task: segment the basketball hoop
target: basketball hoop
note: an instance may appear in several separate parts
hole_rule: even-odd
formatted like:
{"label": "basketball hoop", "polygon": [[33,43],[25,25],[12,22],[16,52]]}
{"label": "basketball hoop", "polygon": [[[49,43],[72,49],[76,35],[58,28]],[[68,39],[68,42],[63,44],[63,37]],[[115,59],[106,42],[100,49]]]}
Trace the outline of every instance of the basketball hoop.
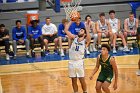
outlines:
{"label": "basketball hoop", "polygon": [[77,13],[75,12],[80,11],[83,9],[81,8],[83,7],[79,6],[81,2],[81,0],[61,0],[61,2],[64,8],[66,15],[66,19],[70,20],[72,15],[70,15],[74,13],[73,12]]}

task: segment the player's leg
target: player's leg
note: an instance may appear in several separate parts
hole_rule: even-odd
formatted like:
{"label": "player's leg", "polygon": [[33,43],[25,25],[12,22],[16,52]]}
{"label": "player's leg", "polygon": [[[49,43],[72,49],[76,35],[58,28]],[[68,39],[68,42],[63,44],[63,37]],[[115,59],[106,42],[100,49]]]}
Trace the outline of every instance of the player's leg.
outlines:
{"label": "player's leg", "polygon": [[25,40],[26,52],[26,56],[29,57],[30,57],[29,49],[30,43],[29,45],[29,40],[27,39]]}
{"label": "player's leg", "polygon": [[41,49],[45,48],[44,47],[43,37],[41,35],[39,38],[38,36],[38,41],[41,42]]}
{"label": "player's leg", "polygon": [[30,38],[30,47],[33,51],[34,47],[34,39],[32,38]]}
{"label": "player's leg", "polygon": [[6,55],[6,60],[10,60],[9,53],[10,46],[9,39],[4,39],[3,41],[4,43]]}
{"label": "player's leg", "polygon": [[77,77],[73,77],[71,78],[72,82],[72,86],[74,91],[74,93],[78,93],[78,88],[77,81]]}
{"label": "player's leg", "polygon": [[98,33],[98,48],[101,48],[101,41],[102,33]]}
{"label": "player's leg", "polygon": [[98,38],[98,34],[94,34],[93,38],[94,37],[93,47],[93,51],[97,51],[96,46],[96,45]]}
{"label": "player's leg", "polygon": [[95,90],[96,88],[96,93],[102,93],[101,89],[102,83],[103,82],[97,81],[96,83]]}
{"label": "player's leg", "polygon": [[113,53],[117,53],[116,49],[116,45],[117,33],[113,33],[112,37],[113,35]]}
{"label": "player's leg", "polygon": [[17,41],[15,40],[13,40],[13,47],[14,55],[14,59],[16,59],[17,46]]}
{"label": "player's leg", "polygon": [[59,41],[60,53],[61,56],[66,56],[64,54],[64,50],[62,48],[62,43],[63,39],[62,41],[63,37],[58,37]]}
{"label": "player's leg", "polygon": [[68,36],[68,41],[69,49],[71,47],[72,41]]}
{"label": "player's leg", "polygon": [[119,35],[118,33],[118,38],[119,36],[122,40],[123,46],[124,44],[124,49],[125,51],[129,51],[128,47],[127,46],[126,40],[123,34],[121,32]]}
{"label": "player's leg", "polygon": [[48,47],[49,39],[51,37],[46,37],[48,36],[44,37],[44,41],[43,39],[44,43],[46,52],[45,53],[47,56],[49,53]]}
{"label": "player's leg", "polygon": [[102,88],[105,93],[110,93],[110,88],[109,90],[110,83],[106,81],[102,84]]}
{"label": "player's leg", "polygon": [[127,42],[127,38],[128,34],[125,30],[124,33],[124,37],[126,42]]}
{"label": "player's leg", "polygon": [[79,79],[82,87],[83,93],[87,93],[87,88],[86,84],[85,79],[84,77],[80,77]]}
{"label": "player's leg", "polygon": [[54,41],[55,45],[54,53],[57,54],[58,54],[57,47],[58,47],[58,43],[59,39],[58,39],[57,35],[56,35],[52,37],[53,41]]}

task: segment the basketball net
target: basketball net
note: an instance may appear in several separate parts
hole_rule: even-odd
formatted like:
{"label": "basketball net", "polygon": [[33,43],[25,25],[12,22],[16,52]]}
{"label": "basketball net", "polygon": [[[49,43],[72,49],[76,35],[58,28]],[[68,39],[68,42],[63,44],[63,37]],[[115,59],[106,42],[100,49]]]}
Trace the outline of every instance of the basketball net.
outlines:
{"label": "basketball net", "polygon": [[[80,10],[82,10],[82,7],[79,6],[81,2],[81,0],[61,0],[61,2],[64,8],[64,10],[66,14],[66,19],[70,20],[73,15],[76,16],[77,14],[74,15],[73,13],[75,13]],[[77,17],[78,17],[78,16],[77,15]]]}

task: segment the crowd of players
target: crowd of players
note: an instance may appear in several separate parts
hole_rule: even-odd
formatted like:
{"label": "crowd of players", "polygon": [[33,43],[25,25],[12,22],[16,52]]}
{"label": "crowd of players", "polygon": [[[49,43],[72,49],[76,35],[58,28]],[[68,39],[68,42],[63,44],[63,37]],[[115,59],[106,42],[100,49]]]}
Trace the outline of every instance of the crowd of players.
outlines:
{"label": "crowd of players", "polygon": [[[134,13],[130,12],[129,15],[129,17],[125,19],[123,23],[124,27],[121,27],[121,20],[115,17],[115,12],[114,10],[110,10],[109,13],[109,18],[108,20],[105,16],[105,13],[100,13],[99,16],[99,20],[95,22],[91,20],[93,20],[91,16],[89,15],[88,14],[85,18],[85,22],[82,22],[80,18],[75,21],[70,25],[69,30],[72,34],[77,35],[82,27],[84,29],[87,24],[90,28],[89,32],[90,34],[90,38],[94,40],[94,41],[91,48],[90,46],[90,51],[89,50],[90,43],[89,41],[87,45],[86,43],[86,54],[90,54],[90,52],[91,52],[100,50],[101,46],[101,38],[105,38],[103,37],[109,38],[110,42],[110,44],[112,47],[113,53],[117,53],[116,48],[116,40],[118,37],[122,39],[122,43],[124,47],[123,51],[129,51],[127,43],[127,36],[136,36],[139,23],[137,22],[139,21],[138,19],[134,17]],[[22,24],[21,20],[16,20],[15,24],[17,25],[12,29],[12,42],[13,40],[12,46],[13,44],[14,59],[16,59],[17,45],[25,45],[26,47],[26,53],[27,57],[30,57],[30,53],[29,51],[31,48],[31,52],[34,52],[34,45],[37,40],[41,45],[41,53],[43,53],[44,51],[43,49],[45,45],[45,56],[50,54],[50,52],[48,48],[48,43],[53,42],[55,43],[54,53],[56,54],[60,54],[61,56],[65,56],[64,50],[63,50],[62,46],[62,42],[68,42],[70,48],[72,40],[68,37],[64,30],[69,21],[66,19],[62,19],[62,23],[60,23],[57,29],[56,25],[51,22],[51,18],[49,17],[45,18],[46,24],[41,27],[39,24],[39,20],[32,20],[31,22],[31,26],[27,26],[27,32],[26,29]],[[10,37],[9,32],[6,28],[4,24],[0,24],[0,44],[1,46],[5,46],[6,58],[6,60],[10,60],[9,54],[10,46],[10,42],[9,44]],[[59,45],[59,50],[58,48]]]}

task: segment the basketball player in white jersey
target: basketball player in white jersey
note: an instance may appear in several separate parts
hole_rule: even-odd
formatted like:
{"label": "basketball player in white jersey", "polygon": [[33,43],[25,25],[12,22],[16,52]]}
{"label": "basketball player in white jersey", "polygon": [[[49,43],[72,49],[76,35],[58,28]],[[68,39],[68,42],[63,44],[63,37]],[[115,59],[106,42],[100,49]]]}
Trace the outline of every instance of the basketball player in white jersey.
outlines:
{"label": "basketball player in white jersey", "polygon": [[113,36],[112,40],[114,40],[110,43],[113,43],[113,53],[117,53],[116,48],[116,41],[117,37],[121,38],[122,40],[122,42],[124,46],[124,51],[129,51],[127,46],[126,43],[123,33],[121,31],[121,24],[119,19],[115,18],[115,11],[114,10],[110,10],[109,13],[109,22],[111,26]]}
{"label": "basketball player in white jersey", "polygon": [[92,21],[92,17],[89,15],[88,14],[85,18],[85,25],[88,25],[90,28],[90,35],[92,39],[93,37],[94,41],[92,49],[93,51],[97,51],[96,46],[95,48],[97,41],[98,37],[97,32],[95,28],[95,22]]}
{"label": "basketball player in white jersey", "polygon": [[[98,35],[98,48],[101,48],[101,38],[104,37],[110,37],[111,38],[112,37],[112,33],[110,24],[106,18],[105,20],[105,13],[100,13],[99,15],[100,21],[99,19],[96,23],[96,28]],[[111,39],[110,38],[110,40],[111,40]]]}
{"label": "basketball player in white jersey", "polygon": [[138,25],[138,19],[134,18],[134,13],[132,12],[129,13],[129,18],[125,19],[124,24],[124,36],[127,41],[127,36],[136,36]]}
{"label": "basketball player in white jersey", "polygon": [[73,22],[71,20],[66,26],[65,31],[68,37],[73,40],[72,44],[69,50],[69,56],[70,60],[68,66],[69,73],[69,77],[70,77],[72,81],[72,85],[73,87],[74,93],[78,93],[77,77],[79,79],[83,90],[83,93],[87,93],[87,89],[85,80],[84,75],[85,77],[84,72],[84,60],[83,60],[85,52],[86,46],[87,46],[86,43],[88,44],[88,41],[90,41],[89,27],[86,27],[86,30],[85,28],[81,28],[77,36],[73,34],[69,31],[68,30],[70,26]]}

